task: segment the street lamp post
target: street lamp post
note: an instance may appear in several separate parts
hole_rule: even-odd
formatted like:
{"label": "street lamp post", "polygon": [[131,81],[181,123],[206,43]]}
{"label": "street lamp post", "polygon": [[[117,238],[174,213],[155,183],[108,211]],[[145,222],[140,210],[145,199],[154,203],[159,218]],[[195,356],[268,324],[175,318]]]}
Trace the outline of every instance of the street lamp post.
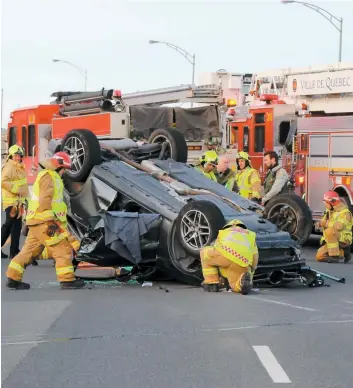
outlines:
{"label": "street lamp post", "polygon": [[60,62],[65,63],[77,69],[82,76],[83,76],[85,80],[84,88],[85,92],[87,88],[87,70],[82,68],[75,64],[65,60],[57,59],[55,59],[51,60],[55,63]]}
{"label": "street lamp post", "polygon": [[[167,45],[169,47],[175,50],[185,57],[192,66],[192,88],[194,88],[195,84],[195,54],[191,54],[185,50],[176,45],[167,42],[154,40],[149,40],[149,44],[158,44],[158,43]],[[193,107],[193,102],[191,102],[191,107]]]}
{"label": "street lamp post", "polygon": [[305,6],[306,7],[311,9],[318,13],[324,17],[335,27],[338,32],[339,30],[339,62],[341,62],[342,54],[342,42],[343,22],[343,18],[338,18],[332,14],[328,11],[314,4],[300,1],[292,0],[282,0],[280,1],[284,4],[297,3]]}

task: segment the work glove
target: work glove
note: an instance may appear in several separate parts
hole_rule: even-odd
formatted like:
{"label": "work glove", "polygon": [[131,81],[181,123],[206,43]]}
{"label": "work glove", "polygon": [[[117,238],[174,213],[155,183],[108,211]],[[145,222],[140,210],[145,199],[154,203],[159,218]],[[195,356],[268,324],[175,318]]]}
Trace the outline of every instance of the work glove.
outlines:
{"label": "work glove", "polygon": [[25,197],[27,195],[27,191],[25,186],[20,186],[17,190],[16,189],[18,196],[23,197]]}

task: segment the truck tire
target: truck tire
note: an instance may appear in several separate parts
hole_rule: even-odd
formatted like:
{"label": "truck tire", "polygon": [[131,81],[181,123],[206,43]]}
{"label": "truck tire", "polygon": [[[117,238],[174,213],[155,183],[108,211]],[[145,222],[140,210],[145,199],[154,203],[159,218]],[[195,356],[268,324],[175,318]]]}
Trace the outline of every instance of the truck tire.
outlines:
{"label": "truck tire", "polygon": [[200,258],[200,250],[202,247],[209,246],[217,237],[219,231],[225,224],[225,219],[220,209],[216,205],[209,201],[201,200],[203,201],[192,201],[183,207],[180,212],[176,221],[176,229],[177,237],[184,250],[193,257]]}
{"label": "truck tire", "polygon": [[269,200],[265,205],[264,217],[276,225],[280,230],[288,232],[291,236],[301,244],[304,244],[310,236],[312,231],[313,220],[311,210],[303,199],[295,194],[291,193],[284,193],[276,196]]}
{"label": "truck tire", "polygon": [[61,150],[69,154],[72,160],[72,170],[67,170],[66,175],[75,182],[84,182],[90,173],[93,167],[101,163],[101,150],[99,142],[94,133],[86,129],[74,129],[67,133],[61,144]]}
{"label": "truck tire", "polygon": [[188,150],[187,144],[184,136],[182,132],[175,128],[170,128],[166,129],[158,129],[152,132],[149,138],[148,143],[159,143],[168,142],[169,146],[166,153],[168,157],[173,159],[178,162],[185,163],[187,162]]}

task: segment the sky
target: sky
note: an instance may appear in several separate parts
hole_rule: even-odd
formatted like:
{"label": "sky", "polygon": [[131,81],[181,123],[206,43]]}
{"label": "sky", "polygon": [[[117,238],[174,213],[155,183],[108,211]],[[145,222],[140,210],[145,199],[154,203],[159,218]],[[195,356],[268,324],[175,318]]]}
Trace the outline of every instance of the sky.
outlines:
{"label": "sky", "polygon": [[[137,0],[2,0],[1,19],[1,86],[3,90],[3,113],[2,126],[7,126],[10,112],[17,107],[49,103],[51,93],[61,90],[84,90],[84,77],[74,68],[64,63],[52,63],[53,58],[65,60],[87,69],[88,81],[87,90],[120,89],[124,93],[191,83],[192,69],[191,64],[177,52],[162,44],[149,45],[149,39],[161,40],[173,43],[196,55],[196,82],[200,73],[216,71],[221,68],[230,72],[253,73],[277,68],[332,64],[338,61],[339,33],[324,17],[299,4],[282,4],[280,0],[234,1],[207,1],[163,0],[157,1]],[[316,4],[326,9],[338,17],[343,17],[343,62],[353,62],[353,0],[339,1],[311,0]]]}

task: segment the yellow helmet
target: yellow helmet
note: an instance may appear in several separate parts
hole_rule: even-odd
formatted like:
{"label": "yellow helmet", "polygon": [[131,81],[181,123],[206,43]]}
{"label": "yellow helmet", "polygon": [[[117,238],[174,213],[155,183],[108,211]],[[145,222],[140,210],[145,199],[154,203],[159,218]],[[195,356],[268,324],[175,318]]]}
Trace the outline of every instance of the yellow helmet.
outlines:
{"label": "yellow helmet", "polygon": [[248,153],[247,153],[243,151],[242,151],[238,153],[236,157],[236,159],[243,159],[249,161],[249,157]]}
{"label": "yellow helmet", "polygon": [[21,147],[17,145],[14,145],[10,147],[8,151],[8,156],[6,160],[10,159],[8,158],[16,154],[18,154],[22,156],[23,158],[24,154],[24,149]]}
{"label": "yellow helmet", "polygon": [[243,151],[241,151],[237,154],[236,158],[237,162],[239,159],[242,159],[246,161],[247,161],[249,166],[252,167],[249,157],[249,154]]}
{"label": "yellow helmet", "polygon": [[245,229],[247,229],[247,228],[244,223],[239,220],[235,219],[236,220],[232,220],[227,223],[222,229],[231,228],[229,227],[237,226],[241,227]]}
{"label": "yellow helmet", "polygon": [[218,155],[215,151],[211,150],[210,151],[206,151],[200,158],[200,163],[206,162],[207,163],[212,163],[216,164],[218,161]]}

